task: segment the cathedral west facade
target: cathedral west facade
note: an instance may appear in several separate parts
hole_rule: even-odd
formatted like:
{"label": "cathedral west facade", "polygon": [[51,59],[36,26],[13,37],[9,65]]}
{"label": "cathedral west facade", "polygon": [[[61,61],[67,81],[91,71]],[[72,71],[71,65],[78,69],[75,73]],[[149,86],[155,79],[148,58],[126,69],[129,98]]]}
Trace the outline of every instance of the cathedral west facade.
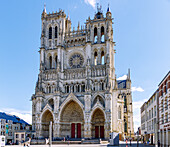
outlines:
{"label": "cathedral west facade", "polygon": [[111,12],[108,7],[105,17],[100,7],[92,20],[89,16],[85,23],[85,27],[78,25],[77,29],[71,30],[71,21],[62,10],[47,14],[45,7],[41,16],[42,22],[41,45],[39,50],[40,56],[40,71],[38,76],[38,80],[36,84],[35,93],[32,97],[32,122],[33,128],[36,132],[36,137],[49,137],[49,124],[52,120],[52,137],[64,137],[68,136],[71,138],[102,138],[109,139],[109,132],[118,132],[120,135],[120,139],[127,137],[134,133],[133,124],[133,117],[132,102],[131,87],[130,72],[128,72],[127,80],[117,81],[115,74],[115,67],[114,58],[115,52],[114,48],[115,42],[113,42],[113,30],[112,25],[113,21]]}

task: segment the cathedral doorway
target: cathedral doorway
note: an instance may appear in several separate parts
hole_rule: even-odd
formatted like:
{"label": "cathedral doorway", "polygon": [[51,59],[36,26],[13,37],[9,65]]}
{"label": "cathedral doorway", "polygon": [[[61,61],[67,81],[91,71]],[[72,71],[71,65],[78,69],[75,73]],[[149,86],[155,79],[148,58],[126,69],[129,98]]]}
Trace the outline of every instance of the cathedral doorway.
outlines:
{"label": "cathedral doorway", "polygon": [[92,137],[95,138],[104,138],[104,123],[105,121],[103,112],[99,109],[96,109],[94,113],[93,112],[92,120],[91,124],[92,122]]}
{"label": "cathedral doorway", "polygon": [[60,128],[61,133],[61,137],[68,137],[68,136],[72,138],[81,138],[83,137],[84,127],[84,117],[83,112],[80,106],[74,101],[70,101],[63,109],[61,113],[60,123],[61,125],[61,130]]}
{"label": "cathedral doorway", "polygon": [[49,136],[49,128],[50,122],[51,120],[53,124],[53,118],[52,113],[48,110],[46,110],[43,115],[42,118],[42,124],[41,122],[42,126],[42,136],[46,138],[50,137]]}

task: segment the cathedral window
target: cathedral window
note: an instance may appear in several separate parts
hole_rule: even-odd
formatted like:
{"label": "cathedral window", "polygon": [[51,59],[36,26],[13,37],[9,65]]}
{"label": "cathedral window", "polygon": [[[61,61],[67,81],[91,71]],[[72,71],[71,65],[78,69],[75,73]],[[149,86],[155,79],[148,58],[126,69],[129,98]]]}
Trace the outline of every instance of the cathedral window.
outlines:
{"label": "cathedral window", "polygon": [[118,119],[121,119],[121,107],[119,105],[118,112]]}
{"label": "cathedral window", "polygon": [[49,39],[52,39],[52,27],[50,27],[49,30]]}
{"label": "cathedral window", "polygon": [[127,132],[127,122],[125,122],[124,127],[124,132]]}
{"label": "cathedral window", "polygon": [[104,51],[102,51],[101,54],[101,64],[104,65]]}
{"label": "cathedral window", "polygon": [[168,86],[168,82],[166,81],[165,93],[167,93]]}
{"label": "cathedral window", "polygon": [[101,42],[105,42],[104,35],[104,27],[102,25],[101,30]]}
{"label": "cathedral window", "polygon": [[69,93],[69,86],[67,86],[67,93]]}
{"label": "cathedral window", "polygon": [[51,86],[49,86],[49,93],[51,93],[52,89],[51,91]]}
{"label": "cathedral window", "polygon": [[56,25],[55,30],[55,38],[57,38],[57,29],[58,29]]}
{"label": "cathedral window", "polygon": [[85,85],[82,85],[82,92],[85,92]]}
{"label": "cathedral window", "polygon": [[58,62],[57,58],[58,56],[56,54],[55,61],[55,66],[57,69],[57,60]]}
{"label": "cathedral window", "polygon": [[102,85],[101,90],[104,90],[104,83],[102,81]]}
{"label": "cathedral window", "polygon": [[73,92],[75,92],[75,89],[73,85],[73,90],[72,88]]}
{"label": "cathedral window", "polygon": [[97,28],[95,26],[94,31],[94,43],[97,43]]}
{"label": "cathedral window", "polygon": [[97,52],[95,52],[94,55],[94,65],[97,65]]}
{"label": "cathedral window", "polygon": [[49,68],[52,69],[52,57],[50,55],[49,60]]}
{"label": "cathedral window", "polygon": [[77,91],[80,92],[80,86],[78,84]]}
{"label": "cathedral window", "polygon": [[124,107],[127,107],[127,100],[125,95],[124,98]]}

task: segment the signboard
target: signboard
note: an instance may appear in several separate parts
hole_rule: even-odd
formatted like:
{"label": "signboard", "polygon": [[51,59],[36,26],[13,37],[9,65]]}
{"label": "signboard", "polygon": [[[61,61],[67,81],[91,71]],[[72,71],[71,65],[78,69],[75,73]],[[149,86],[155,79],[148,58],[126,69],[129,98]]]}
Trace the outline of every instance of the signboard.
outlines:
{"label": "signboard", "polygon": [[5,136],[0,136],[0,147],[5,147]]}
{"label": "signboard", "polygon": [[8,131],[9,127],[10,126],[6,125],[6,134],[8,134]]}

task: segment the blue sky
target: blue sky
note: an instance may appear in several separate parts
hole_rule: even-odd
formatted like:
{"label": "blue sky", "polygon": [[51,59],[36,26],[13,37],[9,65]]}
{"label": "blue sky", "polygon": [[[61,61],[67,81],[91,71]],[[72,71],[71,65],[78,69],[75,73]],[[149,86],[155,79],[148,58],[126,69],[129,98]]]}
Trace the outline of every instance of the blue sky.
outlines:
{"label": "blue sky", "polygon": [[127,72],[129,67],[131,70],[131,77],[133,90],[133,98],[134,116],[135,130],[140,124],[140,120],[139,109],[143,102],[151,96],[156,89],[159,83],[170,69],[170,0],[91,0],[73,0],[75,1],[65,0],[61,1],[57,0],[31,0],[27,1],[19,0],[16,1],[10,0],[1,1],[0,18],[1,18],[0,29],[0,50],[1,54],[0,63],[0,94],[0,111],[4,111],[13,114],[15,114],[30,122],[31,118],[31,95],[33,94],[39,70],[39,55],[38,51],[40,46],[41,18],[44,3],[46,2],[47,12],[58,11],[60,8],[64,10],[67,15],[69,13],[72,23],[72,27],[77,27],[78,20],[82,26],[89,15],[92,19],[96,10],[96,2],[99,2],[102,7],[105,16],[105,13],[109,2],[114,22],[113,26],[114,30],[114,40],[116,43],[115,65],[117,77],[121,77],[128,73]]}

